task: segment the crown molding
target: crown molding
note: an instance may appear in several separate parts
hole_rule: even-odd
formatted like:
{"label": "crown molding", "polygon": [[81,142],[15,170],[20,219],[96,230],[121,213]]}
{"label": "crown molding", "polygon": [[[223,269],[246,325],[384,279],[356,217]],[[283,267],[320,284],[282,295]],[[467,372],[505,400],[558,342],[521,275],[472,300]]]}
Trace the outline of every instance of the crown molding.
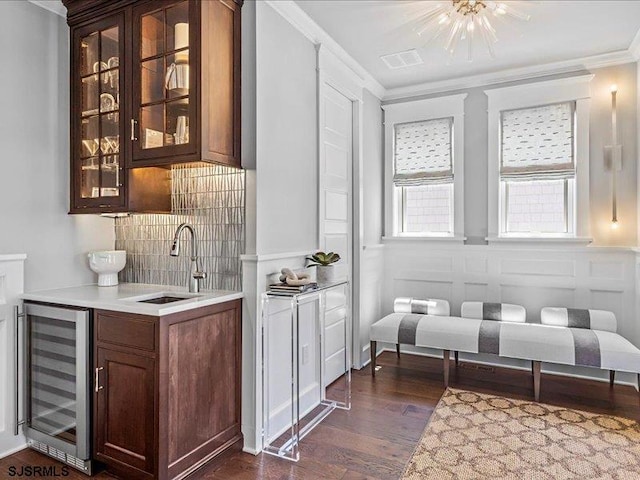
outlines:
{"label": "crown molding", "polygon": [[[265,2],[314,44],[322,44],[342,61],[362,81],[363,86],[380,99],[386,101],[476,87],[493,85],[501,83],[538,78],[543,76],[567,73],[611,66],[640,61],[640,29],[636,34],[628,49],[604,54],[545,64],[504,70],[459,78],[423,83],[401,87],[386,89],[323,29],[296,4],[294,0],[266,0]],[[27,0],[31,3],[66,18],[66,9],[60,0]]]}
{"label": "crown molding", "polygon": [[292,0],[265,0],[264,2],[272,8],[313,43],[323,45],[330,51],[351,70],[362,81],[363,87],[367,89],[380,99],[384,98],[385,92],[385,88],[349,54],[323,29],[310,17]]}
{"label": "crown molding", "polygon": [[393,100],[476,87],[483,87],[508,82],[539,78],[544,76],[574,72],[635,62],[630,49],[610,53],[563,61],[504,70],[459,78],[430,82],[402,87],[387,89],[383,101]]}
{"label": "crown molding", "polygon": [[629,50],[632,56],[636,61],[640,61],[640,29],[639,29],[630,45]]}
{"label": "crown molding", "polygon": [[56,14],[66,19],[66,9],[60,0],[27,0],[33,4]]}

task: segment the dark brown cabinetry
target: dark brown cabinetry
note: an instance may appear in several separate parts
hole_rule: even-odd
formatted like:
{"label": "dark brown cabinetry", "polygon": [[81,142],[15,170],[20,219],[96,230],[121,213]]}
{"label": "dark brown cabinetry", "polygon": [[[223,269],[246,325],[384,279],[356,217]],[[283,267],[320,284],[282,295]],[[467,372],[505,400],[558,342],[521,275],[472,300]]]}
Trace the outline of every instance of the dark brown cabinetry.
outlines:
{"label": "dark brown cabinetry", "polygon": [[95,345],[94,458],[106,464],[107,468],[124,479],[169,479],[180,478],[231,448],[240,448],[242,440],[240,424],[241,301],[237,300],[162,317],[152,317],[99,310],[95,312]]}
{"label": "dark brown cabinetry", "polygon": [[170,184],[168,166],[177,163],[205,161],[240,167],[240,16],[241,0],[65,0],[71,32],[71,213],[161,212],[170,211]]}

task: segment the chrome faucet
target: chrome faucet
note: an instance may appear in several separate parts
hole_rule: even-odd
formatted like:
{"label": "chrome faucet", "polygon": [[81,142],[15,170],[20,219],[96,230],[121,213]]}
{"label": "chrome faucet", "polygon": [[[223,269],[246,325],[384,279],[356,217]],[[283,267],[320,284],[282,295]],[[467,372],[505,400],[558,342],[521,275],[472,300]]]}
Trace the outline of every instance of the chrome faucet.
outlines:
{"label": "chrome faucet", "polygon": [[170,253],[171,256],[178,257],[180,252],[180,235],[185,228],[191,232],[191,267],[189,279],[189,292],[196,293],[200,291],[200,281],[207,278],[207,273],[200,271],[198,264],[198,244],[197,235],[193,227],[187,223],[182,223],[176,231]]}

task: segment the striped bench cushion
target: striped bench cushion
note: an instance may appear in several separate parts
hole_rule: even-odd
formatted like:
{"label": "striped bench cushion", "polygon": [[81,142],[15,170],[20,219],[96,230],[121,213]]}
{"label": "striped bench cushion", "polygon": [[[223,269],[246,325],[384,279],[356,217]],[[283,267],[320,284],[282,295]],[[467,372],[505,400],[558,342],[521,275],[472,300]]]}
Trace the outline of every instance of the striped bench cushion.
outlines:
{"label": "striped bench cushion", "polygon": [[474,353],[494,354],[503,357],[571,365],[594,367],[605,369],[640,373],[640,350],[624,338],[615,332],[515,322],[414,314],[394,313],[385,317],[371,326],[370,334],[371,340],[396,344],[407,344],[423,347]]}
{"label": "striped bench cushion", "polygon": [[609,311],[550,307],[544,307],[541,312],[541,323],[545,325],[562,326],[566,327],[606,331],[615,333],[617,330],[617,322],[614,313]]}
{"label": "striped bench cushion", "polygon": [[394,299],[394,313],[412,313],[433,315],[446,316],[450,316],[450,307],[448,301],[440,299],[433,299],[423,300],[402,297]]}
{"label": "striped bench cushion", "polygon": [[464,302],[461,309],[462,317],[476,319],[509,322],[526,323],[526,311],[524,307],[517,305],[502,303],[472,302]]}
{"label": "striped bench cushion", "polygon": [[473,319],[462,319],[458,317],[396,313],[391,313],[370,327],[370,340],[398,344],[405,344],[426,347],[439,348],[472,352],[477,351],[478,339],[478,333],[481,321]]}

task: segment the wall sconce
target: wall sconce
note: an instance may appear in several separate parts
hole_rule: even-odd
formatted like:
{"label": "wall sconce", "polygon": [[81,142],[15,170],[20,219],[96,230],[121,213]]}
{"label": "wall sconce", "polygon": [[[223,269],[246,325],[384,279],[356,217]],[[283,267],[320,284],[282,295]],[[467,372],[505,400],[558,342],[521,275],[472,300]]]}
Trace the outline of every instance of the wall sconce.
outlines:
{"label": "wall sconce", "polygon": [[605,159],[611,170],[612,176],[612,212],[611,229],[618,229],[617,206],[617,172],[621,170],[622,152],[622,146],[618,142],[617,113],[617,97],[618,87],[614,83],[610,88],[611,96],[611,120],[612,136],[611,145],[605,146]]}

